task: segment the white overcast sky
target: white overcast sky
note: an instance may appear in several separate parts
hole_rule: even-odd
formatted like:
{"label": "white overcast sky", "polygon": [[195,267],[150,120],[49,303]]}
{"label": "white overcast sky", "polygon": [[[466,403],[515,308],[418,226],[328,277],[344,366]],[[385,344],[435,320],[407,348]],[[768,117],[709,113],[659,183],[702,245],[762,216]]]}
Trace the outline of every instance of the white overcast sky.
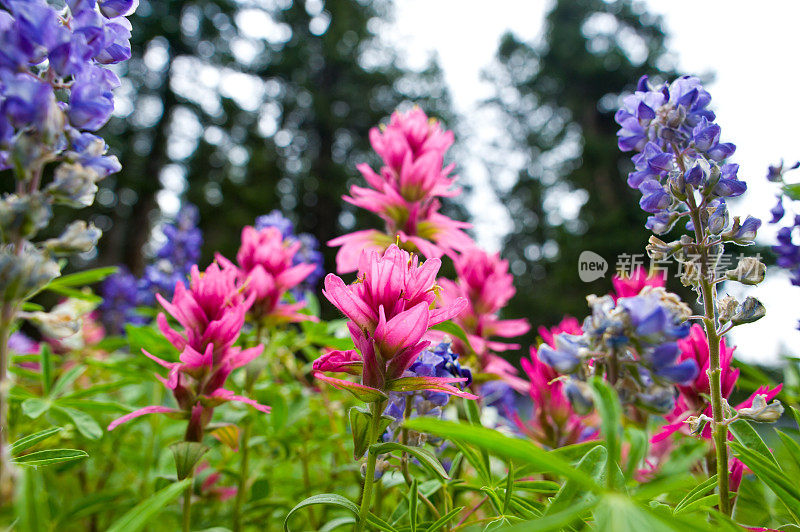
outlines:
{"label": "white overcast sky", "polygon": [[[715,81],[708,86],[725,140],[737,144],[735,161],[741,165],[740,174],[750,185],[746,197],[731,208],[734,214],[752,214],[766,220],[774,203],[774,189],[764,181],[767,165],[782,158],[792,162],[800,158],[800,89],[800,70],[797,66],[800,38],[797,26],[800,15],[800,2],[796,0],[770,0],[758,3],[744,0],[650,0],[645,2],[649,12],[662,15],[669,38],[669,49],[677,55],[679,69],[686,73],[715,73]],[[491,63],[500,35],[509,30],[525,40],[536,38],[542,30],[544,16],[551,2],[542,0],[402,0],[397,2],[396,17],[392,41],[407,51],[411,63],[422,64],[432,52],[438,56],[457,109],[469,130],[477,133],[470,142],[480,142],[480,129],[491,126],[470,122],[478,101],[491,94],[490,87],[480,79],[481,70]],[[800,288],[792,286],[781,273],[770,271],[770,281],[746,292],[760,298],[767,307],[767,317],[755,324],[741,327],[734,336],[738,355],[741,359],[777,362],[781,353],[800,355],[800,332],[795,328],[800,317]],[[481,198],[476,226],[481,244],[495,249],[507,223],[502,206],[486,208],[487,173],[476,161],[459,161],[461,177],[471,182]],[[762,240],[770,242],[775,230],[768,226],[762,232]],[[472,146],[469,151],[480,151],[480,146]]]}

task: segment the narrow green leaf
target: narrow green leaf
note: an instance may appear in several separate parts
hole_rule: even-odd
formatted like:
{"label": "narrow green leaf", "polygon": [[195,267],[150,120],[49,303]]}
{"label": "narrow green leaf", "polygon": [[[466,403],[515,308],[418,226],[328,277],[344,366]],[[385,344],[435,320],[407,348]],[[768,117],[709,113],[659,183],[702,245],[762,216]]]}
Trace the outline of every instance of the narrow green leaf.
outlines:
{"label": "narrow green leaf", "polygon": [[355,523],[355,518],[351,516],[346,516],[333,519],[329,521],[319,529],[322,532],[331,532],[336,529],[346,525],[351,525]]}
{"label": "narrow green leaf", "polygon": [[52,465],[59,463],[88,458],[89,455],[84,451],[73,449],[48,449],[14,457],[11,462],[19,465],[36,467]]}
{"label": "narrow green leaf", "polygon": [[394,451],[398,451],[405,452],[415,457],[419,460],[420,464],[443,480],[449,480],[450,478],[446,471],[439,461],[430,451],[419,447],[408,446],[394,442],[386,442],[370,445],[370,452],[378,454],[388,453]]}
{"label": "narrow green leaf", "polygon": [[453,443],[459,450],[461,454],[477,471],[481,480],[487,484],[491,483],[491,473],[478,451],[477,451],[470,446],[458,441],[453,441]]}
{"label": "narrow green leaf", "polygon": [[[398,529],[393,526],[372,513],[369,513],[366,520],[368,524],[379,529],[379,530],[387,532],[398,532]],[[355,522],[352,518],[348,518],[351,522]]]}
{"label": "narrow green leaf", "polygon": [[38,432],[22,438],[16,441],[10,445],[10,454],[13,456],[17,455],[43,440],[61,431],[62,427],[53,427]]}
{"label": "narrow green leaf", "polygon": [[409,523],[411,532],[416,532],[417,528],[417,511],[419,499],[418,485],[416,477],[412,481],[408,494],[409,508]]}
{"label": "narrow green leaf", "polygon": [[176,482],[157,492],[145,500],[141,502],[118,519],[107,530],[107,532],[138,532],[144,529],[147,524],[165,507],[191,486],[192,479],[186,479]]}
{"label": "narrow green leaf", "polygon": [[794,438],[780,430],[776,429],[775,430],[787,450],[790,458],[793,462],[797,471],[800,471],[800,445]]}
{"label": "narrow green leaf", "polygon": [[547,532],[560,530],[581,517],[584,513],[592,510],[597,504],[597,500],[591,500],[580,504],[572,506],[562,511],[539,518],[529,522],[520,524],[506,529],[509,532],[515,531],[520,532],[532,531],[541,532]]}
{"label": "narrow green leaf", "polygon": [[769,448],[760,436],[748,421],[740,419],[730,424],[729,429],[734,436],[743,446],[760,454],[771,461],[774,465],[780,469],[780,467]]}
{"label": "narrow green leaf", "polygon": [[755,473],[757,477],[769,487],[787,508],[796,522],[800,522],[800,491],[795,482],[790,479],[768,459],[759,453],[750,450],[736,442],[731,442],[730,447],[734,454]]}
{"label": "narrow green leaf", "polygon": [[[674,514],[676,515],[693,511],[710,509],[719,505],[719,496],[716,492],[712,494],[700,497],[685,505],[679,510],[675,509]],[[731,495],[735,495],[733,492]]]}
{"label": "narrow green leaf", "polygon": [[528,491],[537,493],[550,494],[556,494],[561,487],[560,484],[552,481],[540,480],[531,481],[529,480],[517,480],[514,485],[516,490]]}
{"label": "narrow green leaf", "polygon": [[118,267],[114,266],[104,267],[87,270],[59,277],[50,282],[47,287],[49,290],[52,286],[67,287],[81,287],[101,281],[118,271]]}
{"label": "narrow green leaf", "polygon": [[440,529],[459,514],[464,508],[463,506],[455,508],[435,521],[427,528],[426,532],[435,532]]}
{"label": "narrow green leaf", "polygon": [[594,491],[601,489],[588,475],[575,469],[568,463],[553,455],[548,453],[529,441],[505,436],[496,431],[482,427],[462,423],[458,423],[429,418],[420,417],[408,420],[404,424],[407,428],[436,435],[447,439],[458,440],[475,445],[498,456],[512,459],[537,466],[541,471],[556,474],[575,481],[586,488]]}
{"label": "narrow green leaf", "polygon": [[791,406],[790,409],[792,413],[794,419],[800,430],[800,410],[793,406]]}
{"label": "narrow green leaf", "polygon": [[51,404],[50,402],[39,398],[29,398],[22,402],[21,406],[23,414],[33,419],[35,419],[39,417],[50,408]]}
{"label": "narrow green leaf", "polygon": [[505,494],[502,512],[504,515],[508,513],[509,504],[514,490],[514,468],[513,463],[509,460],[507,463],[507,467],[508,471],[506,479]]}
{"label": "narrow green leaf", "polygon": [[717,480],[717,475],[715,474],[702,482],[690,491],[675,507],[673,513],[677,513],[685,506],[701,498],[710,490],[715,488]]}
{"label": "narrow green leaf", "polygon": [[468,347],[470,351],[474,352],[466,333],[462,327],[453,321],[445,321],[429,328],[443,332],[453,337],[458,339]]}
{"label": "narrow green leaf", "polygon": [[646,431],[633,427],[629,427],[625,429],[626,438],[630,445],[627,455],[625,467],[625,478],[629,479],[633,478],[639,468],[640,464],[647,454],[648,446],[648,437]]}
{"label": "narrow green leaf", "polygon": [[620,440],[622,429],[621,423],[622,411],[617,393],[604,381],[598,377],[593,377],[589,383],[594,393],[596,407],[601,417],[601,432],[605,441],[608,454],[608,473],[606,480],[610,488],[620,487],[615,485],[616,475],[613,474],[614,464],[619,465],[621,451]]}
{"label": "narrow green leaf", "polygon": [[327,493],[329,494],[318,494],[307,498],[296,505],[289,511],[284,520],[284,531],[289,532],[289,528],[288,524],[291,516],[299,510],[306,507],[314,505],[325,505],[334,506],[350,511],[357,519],[359,512],[359,508],[351,501],[340,495]]}
{"label": "narrow green leaf", "polygon": [[784,194],[793,200],[800,200],[800,183],[796,183],[792,184],[787,184],[783,185],[782,189]]}
{"label": "narrow green leaf", "polygon": [[86,366],[80,365],[76,365],[64,372],[57,380],[53,386],[51,393],[52,397],[59,397],[81,376],[86,369]]}
{"label": "narrow green leaf", "polygon": [[[582,503],[594,498],[593,492],[587,490],[581,485],[572,480],[568,480],[560,489],[546,510],[544,514],[551,514],[556,513],[567,507]],[[596,446],[585,455],[576,466],[577,470],[594,479],[598,484],[602,483],[608,454],[606,448],[602,446]]]}
{"label": "narrow green leaf", "polygon": [[40,349],[41,373],[41,382],[45,397],[50,395],[53,382],[53,367],[52,352],[48,344],[42,341]]}
{"label": "narrow green leaf", "polygon": [[[365,453],[372,442],[370,441],[370,428],[372,417],[371,411],[363,407],[352,407],[349,411],[349,417],[354,446],[354,459],[359,460]],[[388,416],[382,416],[379,428],[379,433],[382,434],[386,429],[395,419]]]}
{"label": "narrow green leaf", "polygon": [[78,431],[86,438],[92,440],[97,440],[101,438],[103,434],[103,431],[99,424],[88,414],[77,409],[59,406],[56,402],[55,409],[67,415],[73,422]]}

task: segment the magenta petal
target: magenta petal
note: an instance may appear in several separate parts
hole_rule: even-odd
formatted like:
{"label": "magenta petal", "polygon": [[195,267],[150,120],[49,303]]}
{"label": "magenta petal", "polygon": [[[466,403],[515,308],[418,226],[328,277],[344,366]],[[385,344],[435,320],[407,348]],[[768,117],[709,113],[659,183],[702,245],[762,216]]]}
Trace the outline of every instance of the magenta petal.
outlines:
{"label": "magenta petal", "polygon": [[469,399],[478,400],[477,396],[452,386],[451,383],[466,382],[466,378],[419,377],[418,377],[403,377],[389,382],[388,389],[392,391],[406,392],[408,391],[431,390],[440,391],[452,395]]}
{"label": "magenta petal", "polygon": [[314,375],[317,379],[327,382],[336,388],[346,390],[352,394],[358,399],[365,402],[373,402],[385,400],[388,398],[381,390],[349,381],[326,376],[317,371]]}
{"label": "magenta petal", "polygon": [[234,401],[243,403],[251,406],[264,413],[269,413],[271,409],[269,406],[263,405],[252,399],[239,395],[234,394],[232,391],[220,388],[214,391],[211,395],[211,397],[224,400],[225,401]]}
{"label": "magenta petal", "polygon": [[265,345],[259,345],[254,347],[243,350],[241,352],[231,355],[230,362],[234,369],[244,366],[262,354]]}
{"label": "magenta petal", "polygon": [[350,319],[361,327],[374,323],[376,317],[373,310],[347,286],[342,279],[333,274],[328,274],[325,279],[325,290],[322,291],[325,297]]}
{"label": "magenta petal", "polygon": [[428,329],[428,304],[423,302],[416,305],[410,309],[402,312],[392,318],[388,322],[384,322],[383,307],[380,308],[380,322],[375,331],[375,340],[381,344],[381,351],[385,358],[391,358],[406,347],[417,344]]}
{"label": "magenta petal", "polygon": [[429,326],[432,326],[454,318],[460,315],[468,307],[468,303],[466,299],[462,297],[459,297],[448,307],[434,309],[430,313],[429,322]]}
{"label": "magenta petal", "polygon": [[343,372],[355,375],[362,374],[363,360],[360,354],[355,350],[340,351],[336,350],[321,355],[313,364],[314,371],[329,372]]}
{"label": "magenta petal", "polygon": [[125,423],[135,418],[152,413],[179,413],[171,408],[160,406],[148,406],[125,415],[113,421],[108,425],[107,429],[109,432],[121,424]]}

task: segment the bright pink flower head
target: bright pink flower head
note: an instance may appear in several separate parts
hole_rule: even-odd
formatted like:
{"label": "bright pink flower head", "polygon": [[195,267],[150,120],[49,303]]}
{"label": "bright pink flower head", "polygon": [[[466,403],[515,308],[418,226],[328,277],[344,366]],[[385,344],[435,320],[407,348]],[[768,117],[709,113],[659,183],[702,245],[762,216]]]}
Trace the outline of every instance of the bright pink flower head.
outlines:
{"label": "bright pink flower head", "polygon": [[466,293],[475,313],[495,313],[505,306],[516,292],[513,282],[513,277],[508,271],[508,262],[501,259],[499,253],[490,254],[476,246],[463,252],[459,257],[454,260],[454,264],[459,282]]}
{"label": "bright pink flower head", "polygon": [[214,263],[201,273],[195,265],[191,268],[189,288],[178,282],[171,302],[160,296],[156,296],[165,309],[182,327],[182,331],[174,330],[164,312],[158,315],[158,324],[161,332],[180,353],[177,362],[170,362],[143,351],[147,357],[169,370],[167,378],[155,375],[172,392],[179,407],[178,411],[162,406],[151,406],[135,411],[110,423],[108,430],[144,414],[160,412],[178,414],[188,419],[187,439],[202,438],[203,429],[208,422],[215,407],[229,401],[243,402],[267,413],[269,408],[223,388],[225,382],[232,371],[249,363],[262,353],[263,344],[246,350],[234,345],[240,335],[246,313],[255,299],[253,293],[245,299],[238,270],[231,264],[222,266]]}
{"label": "bright pink flower head", "polygon": [[444,154],[453,142],[453,132],[443,130],[437,122],[428,119],[424,112],[416,108],[406,113],[394,113],[389,124],[381,129],[373,128],[369,134],[373,147],[383,160],[384,166],[377,172],[365,163],[357,166],[369,187],[351,186],[349,195],[343,197],[345,201],[381,216],[385,224],[384,230],[360,231],[333,239],[327,244],[341,247],[337,255],[337,272],[346,273],[357,269],[360,252],[364,249],[383,251],[396,241],[402,249],[422,255],[427,258],[438,258],[445,254],[452,256],[472,245],[472,241],[464,231],[470,224],[453,220],[439,213],[440,204],[438,198],[457,195],[461,191],[453,186],[456,177],[450,175],[454,165],[443,166]]}
{"label": "bright pink flower head", "polygon": [[640,266],[636,270],[632,276],[622,276],[615,274],[612,278],[612,284],[614,288],[614,294],[615,298],[637,296],[645,286],[660,287],[665,286],[665,272],[655,272],[651,275],[646,269]]}
{"label": "bright pink flower head", "polygon": [[[694,381],[687,385],[677,385],[681,394],[686,400],[688,405],[698,408],[706,402],[700,394],[710,395],[710,385],[707,373],[709,366],[709,347],[704,328],[698,324],[694,324],[691,328],[689,336],[684,339],[677,341],[681,351],[678,362],[689,359],[695,360],[699,368],[698,374]],[[721,375],[721,389],[723,398],[729,398],[739,374],[739,369],[731,367],[735,347],[728,347],[723,337],[719,344]]]}
{"label": "bright pink flower head", "polygon": [[[387,391],[410,391],[412,385],[419,389],[436,389],[459,395],[466,395],[450,384],[464,379],[421,377],[410,380],[401,376],[430,342],[422,339],[431,326],[452,318],[464,309],[466,303],[463,299],[435,309],[435,281],[440,265],[439,259],[429,259],[420,265],[417,257],[392,245],[384,253],[364,252],[359,263],[358,279],[348,286],[336,275],[330,274],[326,277],[323,295],[350,319],[348,326],[357,351],[333,351],[325,354],[313,364],[317,377],[339,387],[344,387],[366,401],[381,400]],[[361,385],[324,376],[321,371],[360,373]]]}
{"label": "bright pink flower head", "polygon": [[[237,261],[242,277],[246,279],[246,291],[255,297],[252,310],[259,318],[268,318],[280,322],[294,322],[312,319],[310,316],[298,313],[299,309],[303,308],[304,303],[290,304],[281,301],[287,291],[297,286],[314,271],[316,265],[307,263],[293,265],[294,256],[302,246],[300,241],[287,242],[283,237],[280,230],[275,227],[268,227],[258,230],[248,225],[242,231],[241,246],[237,254]],[[232,264],[223,257],[218,256],[218,260],[224,264]]]}
{"label": "bright pink flower head", "polygon": [[[500,365],[493,352],[500,352],[510,349],[518,349],[520,345],[495,341],[492,337],[510,338],[524,334],[531,328],[526,319],[500,319],[497,314],[514,294],[513,277],[509,274],[507,261],[501,260],[498,254],[490,254],[476,247],[472,246],[454,261],[458,277],[456,282],[446,279],[438,280],[442,288],[440,299],[445,305],[463,297],[469,302],[468,308],[454,319],[466,332],[472,348],[478,356],[482,372],[489,372],[489,365],[496,369],[492,370],[521,393],[527,393],[527,383],[515,377],[516,371],[510,364],[506,366]],[[461,342],[455,341],[455,351],[467,352]]]}
{"label": "bright pink flower head", "polygon": [[550,448],[555,448],[595,438],[597,431],[587,423],[587,416],[579,416],[574,410],[564,391],[564,385],[561,380],[557,380],[559,376],[551,367],[539,360],[536,348],[530,347],[530,359],[522,358],[521,364],[528,379],[528,387],[527,392],[533,404],[533,419],[523,421],[518,415],[514,420],[519,429],[533,439]]}

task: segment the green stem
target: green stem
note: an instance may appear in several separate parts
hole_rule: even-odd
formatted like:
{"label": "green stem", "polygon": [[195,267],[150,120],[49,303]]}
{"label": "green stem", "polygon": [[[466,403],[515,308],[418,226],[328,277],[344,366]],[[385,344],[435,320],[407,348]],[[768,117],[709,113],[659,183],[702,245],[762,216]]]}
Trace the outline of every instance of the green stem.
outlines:
{"label": "green stem", "polygon": [[190,532],[191,526],[191,501],[194,470],[193,467],[187,478],[189,478],[190,482],[183,494],[183,511],[182,528],[183,532]]}
{"label": "green stem", "polygon": [[[713,418],[712,425],[712,434],[715,447],[720,511],[727,516],[731,516],[731,504],[729,496],[729,481],[727,427],[724,423],[723,399],[721,389],[721,371],[719,345],[720,341],[716,328],[717,320],[715,300],[716,294],[715,284],[709,279],[708,248],[704,243],[704,229],[700,212],[694,196],[694,192],[691,186],[687,186],[687,203],[694,228],[695,238],[700,254],[700,264],[701,272],[699,281],[704,309],[704,317],[703,321],[709,348],[709,365],[708,376],[710,384],[711,400]],[[676,152],[681,170],[685,173],[681,156]]]}
{"label": "green stem", "polygon": [[[359,515],[355,530],[360,532],[364,529],[371,504],[375,470],[377,455],[368,449],[367,467],[362,492]],[[369,438],[370,445],[377,442],[379,435],[380,421],[383,410],[384,400],[370,403],[371,416]]]}

